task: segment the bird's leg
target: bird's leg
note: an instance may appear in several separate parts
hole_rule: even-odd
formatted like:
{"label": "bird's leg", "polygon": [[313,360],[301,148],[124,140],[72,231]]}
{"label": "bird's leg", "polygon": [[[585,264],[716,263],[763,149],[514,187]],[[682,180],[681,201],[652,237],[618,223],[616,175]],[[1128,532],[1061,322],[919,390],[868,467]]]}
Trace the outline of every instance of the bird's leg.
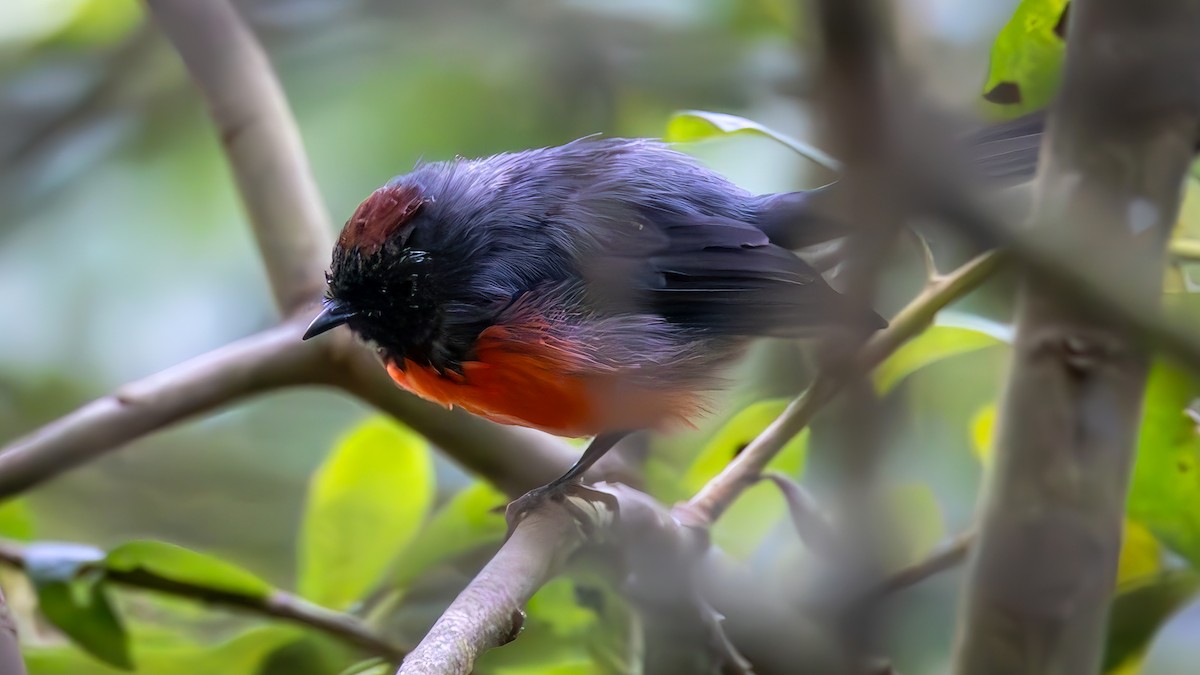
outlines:
{"label": "bird's leg", "polygon": [[564,474],[546,485],[532,490],[508,505],[506,513],[510,533],[523,516],[546,499],[561,501],[569,488],[582,484],[582,475],[619,442],[633,432],[625,431],[602,433],[593,438],[580,457]]}

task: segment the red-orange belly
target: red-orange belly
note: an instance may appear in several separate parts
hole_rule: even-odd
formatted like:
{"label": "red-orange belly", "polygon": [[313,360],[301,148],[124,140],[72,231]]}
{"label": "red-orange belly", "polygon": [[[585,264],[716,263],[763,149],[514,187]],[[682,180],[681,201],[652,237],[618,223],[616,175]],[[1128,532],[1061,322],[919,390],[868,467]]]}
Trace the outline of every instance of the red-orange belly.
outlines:
{"label": "red-orange belly", "polygon": [[619,373],[608,371],[591,372],[580,368],[569,353],[534,344],[515,345],[506,341],[481,339],[476,348],[476,361],[464,362],[461,374],[450,371],[440,375],[435,369],[406,360],[403,364],[387,363],[388,373],[399,386],[421,397],[448,407],[458,406],[472,413],[499,423],[531,427],[561,436],[582,437],[610,431],[658,428],[686,421],[699,409],[699,397],[689,392],[679,393],[654,391],[626,384]]}

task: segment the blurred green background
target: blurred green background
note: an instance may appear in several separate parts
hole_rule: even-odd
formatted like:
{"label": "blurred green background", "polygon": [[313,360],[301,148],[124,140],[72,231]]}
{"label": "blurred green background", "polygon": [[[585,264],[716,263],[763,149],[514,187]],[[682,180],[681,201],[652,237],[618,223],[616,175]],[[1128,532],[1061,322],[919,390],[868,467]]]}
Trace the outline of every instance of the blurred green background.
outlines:
{"label": "blurred green background", "polygon": [[[0,441],[12,439],[100,394],[272,324],[276,317],[249,232],[204,110],[172,51],[147,23],[137,0],[6,0],[0,4],[0,294],[6,305],[0,333]],[[740,114],[800,138],[813,138],[805,103],[812,86],[796,3],[780,0],[243,0],[238,4],[269,52],[296,113],[321,191],[337,223],[372,189],[419,160],[478,155],[560,143],[588,134],[661,137],[674,110],[695,108]],[[107,546],[134,538],[159,538],[223,556],[286,588],[297,575],[293,566],[307,480],[338,436],[369,411],[333,392],[310,390],[271,395],[145,439],[35,490],[29,497],[39,536]],[[935,532],[957,532],[970,521],[980,470],[970,449],[972,420],[998,393],[1006,355],[1001,348],[988,348],[930,366],[904,381],[888,399],[889,476],[929,484],[937,498]],[[954,109],[979,112],[992,42],[1016,6],[1016,0],[910,0],[897,4],[901,51],[923,75],[920,95]],[[904,673],[936,673],[944,667],[952,627],[956,573],[908,593],[896,611],[901,620],[896,656]],[[748,188],[764,192],[811,186],[814,177],[805,161],[767,139],[748,137],[699,144],[688,149]],[[1175,618],[1153,647],[1146,674],[1194,673],[1200,610]],[[787,390],[787,383],[745,385],[714,423],[747,401]],[[915,278],[901,266],[881,303],[894,308],[911,294]],[[437,463],[441,500],[467,482],[452,465]],[[667,458],[704,444],[701,433],[662,441]],[[1003,302],[987,307],[1003,321]],[[778,527],[767,538],[793,535]]]}

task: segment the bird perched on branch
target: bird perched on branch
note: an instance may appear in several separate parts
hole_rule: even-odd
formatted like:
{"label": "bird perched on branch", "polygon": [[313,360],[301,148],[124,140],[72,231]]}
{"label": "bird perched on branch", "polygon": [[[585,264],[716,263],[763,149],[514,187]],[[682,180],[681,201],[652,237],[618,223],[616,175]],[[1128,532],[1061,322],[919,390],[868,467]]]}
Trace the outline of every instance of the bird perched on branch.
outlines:
{"label": "bird perched on branch", "polygon": [[626,433],[687,423],[705,410],[705,394],[719,388],[721,368],[736,360],[754,337],[807,337],[842,329],[864,333],[886,325],[876,314],[855,314],[814,268],[790,251],[845,235],[848,231],[813,210],[814,191],[755,196],[659,141],[588,138],[552,148],[425,164],[377,189],[360,204],[343,229],[333,252],[324,307],[305,333],[305,340],[343,324],[376,346],[389,375],[401,387],[427,400],[463,409],[496,422],[531,427],[562,436],[595,437],[576,464],[548,488],[562,487],[576,480]]}

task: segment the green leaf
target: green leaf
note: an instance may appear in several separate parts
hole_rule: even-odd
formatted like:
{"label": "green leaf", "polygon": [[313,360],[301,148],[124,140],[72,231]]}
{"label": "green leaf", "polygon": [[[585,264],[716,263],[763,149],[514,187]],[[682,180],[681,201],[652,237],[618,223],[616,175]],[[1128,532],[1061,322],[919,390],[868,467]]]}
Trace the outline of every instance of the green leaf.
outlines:
{"label": "green leaf", "polygon": [[1105,673],[1128,666],[1129,662],[1139,660],[1148,648],[1159,629],[1180,609],[1192,601],[1200,589],[1200,577],[1192,569],[1170,571],[1148,578],[1120,589],[1112,604],[1104,664]]}
{"label": "green leaf", "polygon": [[[291,642],[301,639],[305,634],[299,629],[287,626],[265,626],[252,629],[216,646],[200,645],[187,642],[166,646],[133,645],[139,666],[137,672],[152,675],[185,673],[189,675],[258,675],[259,668],[271,653]],[[123,672],[95,661],[71,647],[46,647],[30,646],[22,649],[31,675],[112,675]]]}
{"label": "green leaf", "polygon": [[1010,20],[1000,32],[993,45],[988,75],[984,90],[984,96],[989,112],[998,117],[1013,117],[1045,107],[1049,104],[1058,88],[1065,51],[1065,41],[1060,34],[1065,26],[1059,26],[1069,0],[1022,0]]}
{"label": "green leaf", "polygon": [[73,544],[40,543],[26,546],[26,572],[35,588],[41,613],[76,644],[100,660],[122,669],[132,669],[128,638],[120,621],[108,599],[105,585],[94,570],[104,557],[103,552],[93,547]]}
{"label": "green leaf", "polygon": [[664,140],[673,143],[686,143],[703,141],[718,137],[739,134],[748,134],[764,136],[782,144],[808,159],[832,171],[839,171],[840,163],[819,149],[787,135],[745,118],[729,114],[694,110],[685,110],[675,114],[668,123]]}
{"label": "green leaf", "polygon": [[178,583],[204,587],[216,591],[261,599],[266,598],[273,590],[272,586],[252,573],[223,560],[169,543],[156,541],[132,541],[111,550],[106,557],[105,566],[110,570],[128,573],[140,571]]}
{"label": "green leaf", "polygon": [[343,610],[376,584],[398,552],[413,539],[430,510],[434,491],[433,465],[427,443],[415,433],[387,418],[377,417],[360,424],[341,441],[311,479],[305,516],[300,537],[299,566],[299,588],[301,595],[326,606]]}
{"label": "green leaf", "polygon": [[1159,541],[1191,562],[1193,566],[1200,566],[1200,509],[1195,508],[1200,502],[1200,438],[1194,421],[1187,416],[1186,409],[1200,394],[1200,383],[1179,368],[1160,360],[1152,366],[1146,389],[1137,455],[1127,509],[1128,516],[1144,525]]}
{"label": "green leaf", "polygon": [[976,351],[1003,343],[1001,328],[983,329],[984,323],[980,321],[969,327],[965,322],[961,325],[934,325],[924,331],[917,337],[904,344],[875,369],[873,378],[878,392],[882,395],[886,394],[907,377],[925,367],[951,357]]}
{"label": "green leaf", "polygon": [[506,531],[504,516],[494,510],[508,502],[507,497],[485,482],[476,482],[458,493],[438,510],[400,554],[392,573],[391,584],[396,587],[402,588],[436,565],[491,542],[500,542]]}
{"label": "green leaf", "polygon": [[24,499],[14,498],[0,503],[0,536],[10,539],[21,541],[28,541],[32,539],[34,534],[34,523],[27,503]]}
{"label": "green leaf", "polygon": [[[765,537],[787,512],[786,502],[775,486],[768,483],[761,483],[748,488],[716,525],[713,532],[714,542],[730,554],[744,559],[753,553]],[[735,415],[712,437],[684,475],[683,483],[688,494],[693,494],[715,476],[743,449],[785,410],[789,401],[779,399],[756,402]],[[808,433],[807,429],[793,438],[767,466],[767,471],[775,471],[794,478],[799,476],[804,465]]]}

